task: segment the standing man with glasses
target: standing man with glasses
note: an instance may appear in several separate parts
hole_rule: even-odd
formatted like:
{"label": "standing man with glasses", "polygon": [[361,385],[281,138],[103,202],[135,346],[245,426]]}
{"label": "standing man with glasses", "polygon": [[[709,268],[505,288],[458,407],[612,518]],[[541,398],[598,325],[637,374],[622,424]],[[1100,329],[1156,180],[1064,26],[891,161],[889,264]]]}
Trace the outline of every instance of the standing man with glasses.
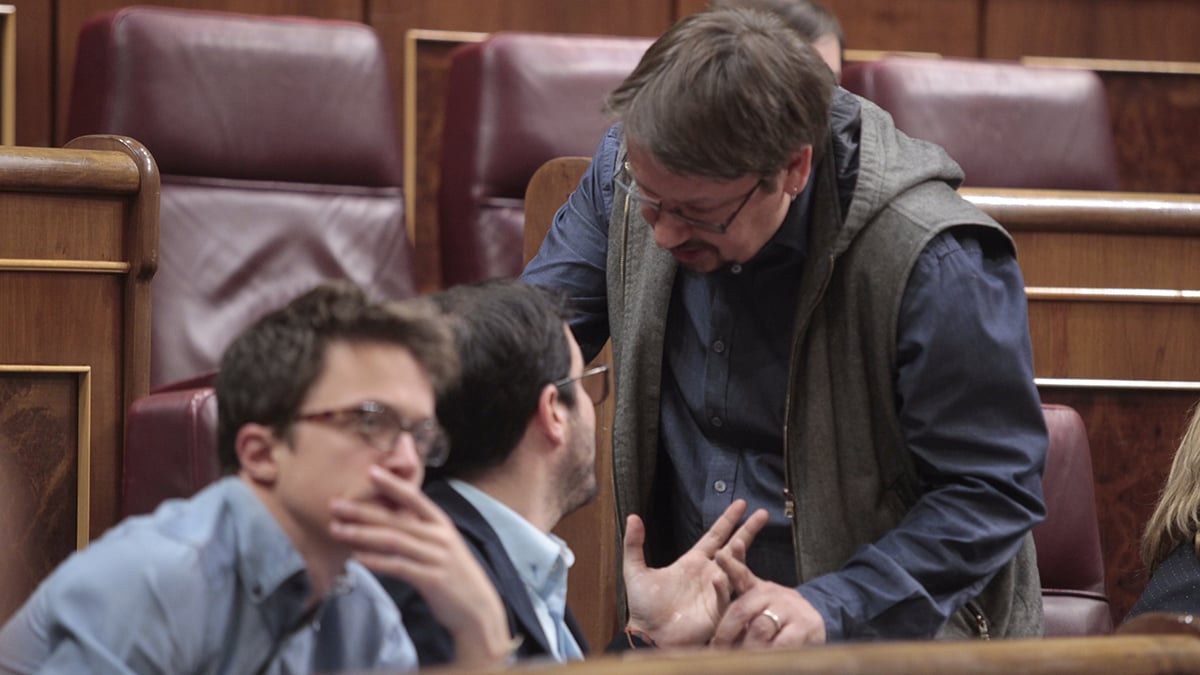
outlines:
{"label": "standing man with glasses", "polygon": [[217,381],[219,456],[227,476],[189,499],[168,501],[150,515],[128,519],[55,570],[0,633],[0,672],[204,673],[295,673],[416,668],[416,653],[394,604],[366,568],[406,578],[426,595],[437,619],[451,628],[462,665],[484,666],[503,661],[511,644],[499,597],[448,518],[419,491],[425,466],[446,459],[435,416],[435,393],[457,374],[457,360],[448,326],[426,301],[411,301],[390,307],[368,302],[360,290],[344,284],[317,288],[257,322],[235,339],[223,356]]}
{"label": "standing man with glasses", "polygon": [[587,359],[611,336],[617,384],[613,458],[618,511],[646,518],[649,563],[663,564],[689,548],[735,498],[770,511],[770,522],[745,554],[748,568],[722,554],[738,597],[724,613],[711,644],[783,647],[852,639],[1037,636],[1042,629],[1040,588],[1030,529],[1045,516],[1040,484],[1047,439],[1033,375],[1024,288],[1011,239],[1002,228],[955,193],[963,173],[940,148],[902,135],[885,112],[835,86],[829,69],[814,50],[774,15],[744,9],[701,12],[680,20],[651,46],[630,76],[607,99],[617,119],[522,279],[569,294],[578,313],[570,323]]}
{"label": "standing man with glasses", "polygon": [[[586,369],[581,352],[567,325],[566,300],[559,295],[511,280],[498,280],[454,288],[432,296],[453,324],[462,368],[460,380],[438,397],[437,412],[451,442],[449,458],[425,483],[425,492],[452,518],[491,577],[504,602],[519,657],[564,661],[582,658],[589,650],[566,604],[567,571],[575,559],[567,544],[550,532],[562,518],[593,500],[597,490],[595,467],[595,406],[603,402],[609,391],[607,365]],[[711,636],[731,593],[726,575],[714,559],[719,549],[735,543],[743,550],[766,520],[766,513],[758,513],[737,529],[745,503],[732,504],[703,540],[668,568],[648,569],[641,561],[641,522],[634,515],[626,543],[625,580],[631,599],[630,635],[656,634],[662,646],[703,645]],[[419,589],[400,580],[383,577],[384,585],[399,605],[424,667],[449,661],[456,647],[448,632],[430,617]]]}

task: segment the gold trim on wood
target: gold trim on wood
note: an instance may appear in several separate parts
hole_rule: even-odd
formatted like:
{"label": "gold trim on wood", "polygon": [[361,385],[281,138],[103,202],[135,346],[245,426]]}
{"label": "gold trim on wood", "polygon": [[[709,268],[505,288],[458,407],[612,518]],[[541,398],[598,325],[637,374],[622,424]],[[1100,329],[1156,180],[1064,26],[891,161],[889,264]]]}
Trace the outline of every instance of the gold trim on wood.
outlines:
{"label": "gold trim on wood", "polygon": [[1020,59],[1023,65],[1043,67],[1082,69],[1103,72],[1124,72],[1139,73],[1193,75],[1200,74],[1200,63],[1172,61],[1105,59],[1061,57],[1025,56]]}
{"label": "gold trim on wood", "polygon": [[0,257],[0,271],[55,272],[75,272],[90,273],[127,274],[131,271],[131,265],[126,262],[104,261],[68,260],[8,259]]}
{"label": "gold trim on wood", "polygon": [[847,63],[875,61],[885,57],[896,56],[901,56],[915,58],[942,59],[942,54],[935,52],[894,50],[852,49],[845,49],[843,55],[843,61]]}
{"label": "gold trim on wood", "polygon": [[16,6],[3,3],[0,7],[0,145],[15,145],[16,85]]}
{"label": "gold trim on wood", "polygon": [[77,551],[86,547],[90,539],[90,521],[91,499],[90,485],[91,447],[91,366],[50,365],[0,365],[0,373],[73,373],[78,375],[77,454],[77,495],[76,512],[77,520],[76,541]]}
{"label": "gold trim on wood", "polygon": [[1147,390],[1200,391],[1200,382],[1190,381],[1102,379],[1074,378],[1034,378],[1036,386],[1051,388],[1111,389],[1132,390]]}
{"label": "gold trim on wood", "polygon": [[1054,301],[1064,301],[1146,303],[1200,303],[1200,291],[1188,290],[1125,288],[1084,288],[1062,287],[1026,287],[1026,295],[1031,300]]}

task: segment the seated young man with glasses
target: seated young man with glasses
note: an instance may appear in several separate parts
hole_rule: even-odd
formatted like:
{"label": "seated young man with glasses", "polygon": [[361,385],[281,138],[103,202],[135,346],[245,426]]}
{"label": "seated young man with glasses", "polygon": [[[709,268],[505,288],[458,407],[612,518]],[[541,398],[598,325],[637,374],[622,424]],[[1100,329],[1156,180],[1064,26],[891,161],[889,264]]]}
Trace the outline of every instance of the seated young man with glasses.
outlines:
{"label": "seated young man with glasses", "polygon": [[[588,649],[566,605],[567,572],[574,556],[565,543],[550,532],[562,518],[595,498],[595,409],[609,394],[607,365],[586,370],[580,349],[568,327],[565,298],[512,280],[495,280],[476,285],[455,287],[432,297],[452,319],[462,370],[460,379],[437,398],[437,412],[451,442],[450,456],[425,484],[425,491],[455,522],[491,577],[505,604],[518,658],[581,659]],[[626,541],[625,581],[630,597],[630,635],[653,635],[660,646],[704,644],[710,637],[729,597],[729,583],[714,558],[720,548],[738,540],[744,550],[767,518],[765,512],[757,513],[735,532],[746,505],[740,501],[731,506],[703,540],[668,568],[648,569],[641,562],[641,522],[633,515]],[[425,666],[451,660],[455,645],[446,629],[428,619],[429,606],[410,584],[384,577],[384,585],[395,598]]]}
{"label": "seated young man with glasses", "polygon": [[225,351],[216,385],[219,410],[218,447],[226,477],[189,499],[166,502],[151,515],[129,519],[58,567],[0,633],[0,672],[291,673],[369,669],[416,669],[416,654],[395,606],[366,568],[403,577],[425,593],[437,619],[452,630],[461,664],[489,665],[508,655],[510,641],[499,597],[449,519],[420,490],[425,465],[444,459],[444,446],[435,418],[435,391],[457,374],[457,359],[447,324],[427,301],[414,301],[388,306],[368,302],[360,290],[345,284],[317,288],[251,326]]}

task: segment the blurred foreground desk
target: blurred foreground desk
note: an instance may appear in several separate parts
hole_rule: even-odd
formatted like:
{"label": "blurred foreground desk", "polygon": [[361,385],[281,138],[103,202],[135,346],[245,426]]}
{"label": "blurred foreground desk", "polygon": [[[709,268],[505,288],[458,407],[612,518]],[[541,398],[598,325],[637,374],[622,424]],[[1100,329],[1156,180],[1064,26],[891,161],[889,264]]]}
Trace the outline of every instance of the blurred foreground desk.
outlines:
{"label": "blurred foreground desk", "polygon": [[647,649],[620,656],[603,656],[573,664],[549,667],[532,664],[514,669],[518,671],[536,670],[545,675],[584,675],[614,673],[625,675],[744,674],[749,675],[838,673],[848,675],[1008,675],[1015,673],[1038,675],[1105,675],[1161,675],[1169,673],[1200,673],[1200,639],[1191,616],[1161,615],[1159,621],[1132,627],[1136,631],[1150,629],[1150,633],[1132,632],[1102,637],[950,642],[898,642],[824,646],[793,650],[658,653]]}
{"label": "blurred foreground desk", "polygon": [[134,399],[147,393],[149,384],[150,280],[155,270],[158,232],[159,177],[155,162],[140,142],[117,136],[86,136],[59,148],[0,147],[0,398],[0,584],[0,623],[7,619],[39,581],[64,558],[115,523],[117,515],[124,412]]}

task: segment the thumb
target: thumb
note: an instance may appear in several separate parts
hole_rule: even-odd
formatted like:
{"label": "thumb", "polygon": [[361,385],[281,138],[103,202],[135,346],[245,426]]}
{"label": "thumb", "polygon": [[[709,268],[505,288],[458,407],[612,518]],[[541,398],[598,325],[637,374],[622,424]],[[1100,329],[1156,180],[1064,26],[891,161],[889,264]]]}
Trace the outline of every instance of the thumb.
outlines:
{"label": "thumb", "polygon": [[644,524],[638,515],[630,514],[627,519],[624,540],[624,552],[623,559],[625,568],[627,572],[637,571],[645,568],[644,551],[645,531]]}

